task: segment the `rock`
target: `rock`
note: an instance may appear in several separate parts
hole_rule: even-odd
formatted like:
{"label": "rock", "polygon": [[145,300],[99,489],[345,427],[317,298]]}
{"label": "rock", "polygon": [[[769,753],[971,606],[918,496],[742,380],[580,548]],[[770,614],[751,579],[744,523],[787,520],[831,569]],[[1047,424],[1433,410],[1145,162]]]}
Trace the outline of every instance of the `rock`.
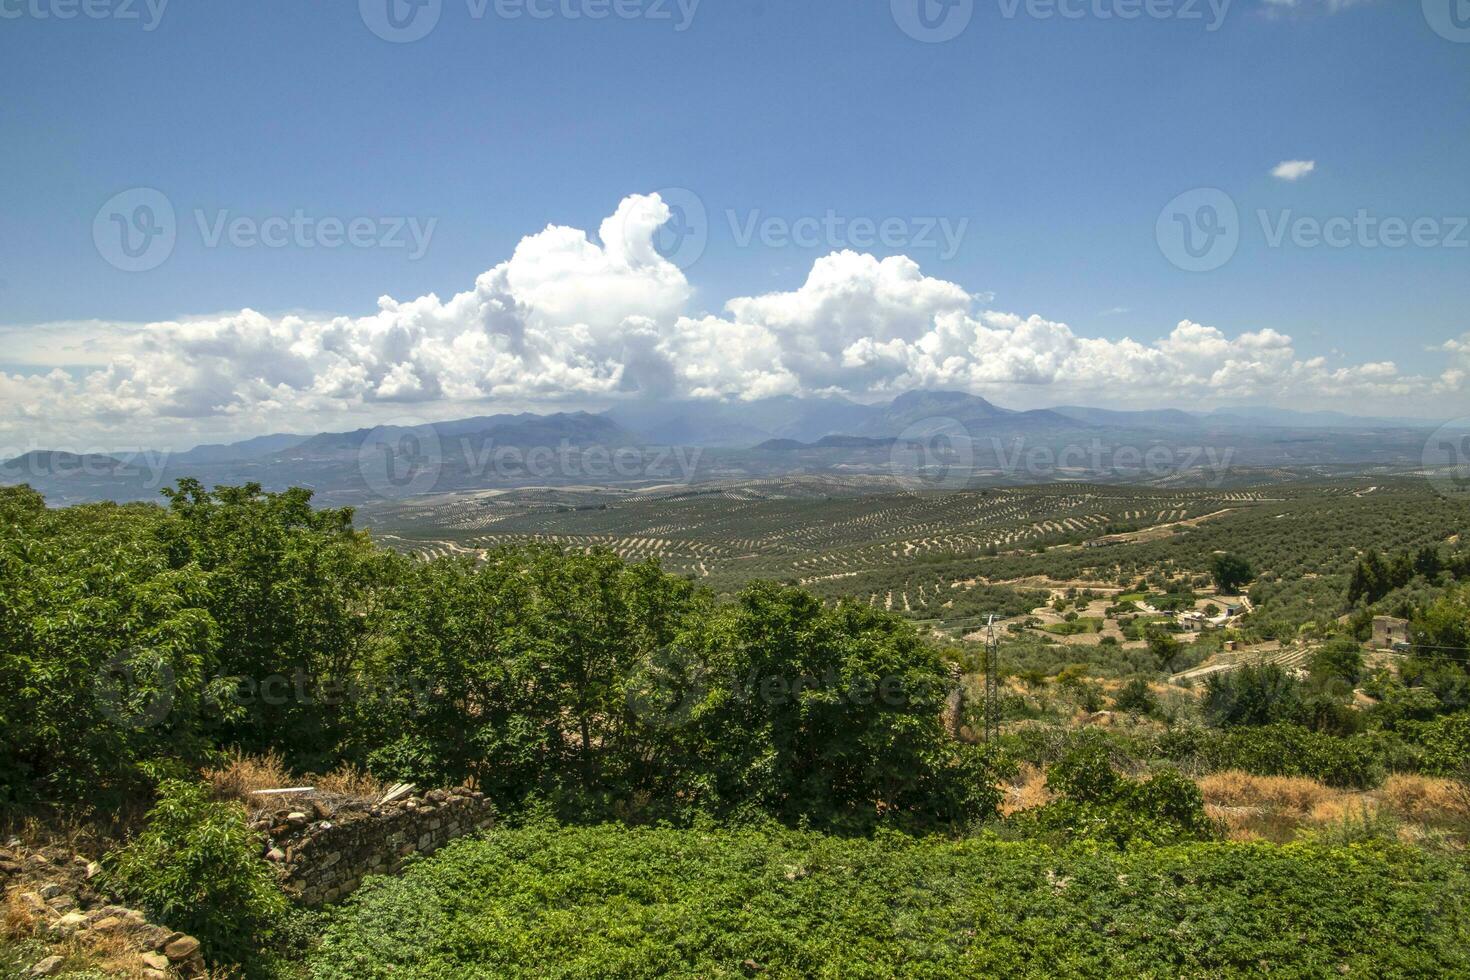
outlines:
{"label": "rock", "polygon": [[117,930],[121,928],[125,925],[125,920],[118,916],[108,916],[93,923],[90,928],[95,932],[109,932]]}
{"label": "rock", "polygon": [[27,912],[38,916],[44,914],[47,908],[45,901],[39,894],[33,891],[21,892],[18,899]]}
{"label": "rock", "polygon": [[308,822],[308,815],[304,812],[298,811],[294,811],[287,814],[286,818],[286,822],[296,828],[304,827]]}
{"label": "rock", "polygon": [[197,939],[186,935],[169,943],[163,950],[164,955],[172,962],[178,962],[190,959],[199,949],[200,944]]}
{"label": "rock", "polygon": [[59,884],[53,882],[49,882],[42,885],[36,892],[43,898],[47,900],[61,896],[64,892],[64,888]]}
{"label": "rock", "polygon": [[86,863],[85,876],[89,880],[95,877],[101,870],[100,864],[94,861],[90,861]]}
{"label": "rock", "polygon": [[54,910],[60,912],[66,912],[75,907],[76,901],[72,895],[62,894],[48,900],[47,905]]}
{"label": "rock", "polygon": [[166,970],[162,970],[154,968],[144,968],[141,975],[147,980],[168,980],[169,974]]}
{"label": "rock", "polygon": [[166,955],[158,952],[149,952],[142,955],[142,960],[146,967],[156,970],[165,971],[169,968],[170,962]]}
{"label": "rock", "polygon": [[266,860],[276,863],[284,862],[286,857],[285,852],[278,848],[271,848],[266,855]]}
{"label": "rock", "polygon": [[172,931],[156,925],[148,924],[141,927],[135,932],[133,937],[134,941],[139,948],[145,950],[157,950],[182,934],[177,934]]}
{"label": "rock", "polygon": [[80,912],[72,911],[65,914],[50,926],[50,931],[54,934],[64,937],[69,936],[84,927],[86,920],[86,916]]}
{"label": "rock", "polygon": [[45,958],[33,965],[28,972],[28,976],[39,977],[50,976],[56,974],[62,966],[64,961],[61,956],[53,955]]}

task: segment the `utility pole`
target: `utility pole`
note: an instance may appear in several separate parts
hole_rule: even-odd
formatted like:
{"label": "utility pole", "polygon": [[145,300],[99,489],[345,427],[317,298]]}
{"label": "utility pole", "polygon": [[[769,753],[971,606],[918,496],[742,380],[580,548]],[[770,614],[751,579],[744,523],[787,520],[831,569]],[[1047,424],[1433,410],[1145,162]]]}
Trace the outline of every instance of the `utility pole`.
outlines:
{"label": "utility pole", "polygon": [[983,741],[988,745],[998,738],[999,730],[998,655],[998,642],[994,627],[995,616],[991,614],[987,619],[984,660],[984,728]]}

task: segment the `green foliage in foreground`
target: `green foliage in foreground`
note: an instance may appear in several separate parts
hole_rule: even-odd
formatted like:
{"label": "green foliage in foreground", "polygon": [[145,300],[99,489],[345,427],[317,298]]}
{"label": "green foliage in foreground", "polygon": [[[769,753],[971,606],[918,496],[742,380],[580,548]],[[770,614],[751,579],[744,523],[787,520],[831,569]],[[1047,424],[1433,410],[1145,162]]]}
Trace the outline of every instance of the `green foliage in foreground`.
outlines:
{"label": "green foliage in foreground", "polygon": [[374,879],[353,898],[327,932],[310,968],[314,980],[367,980],[380,977],[745,977],[1016,977],[1337,976],[1437,977],[1470,974],[1470,923],[1465,910],[1470,883],[1463,868],[1399,846],[1193,844],[1126,852],[980,839],[958,842],[921,841],[888,834],[872,839],[844,839],[784,830],[713,831],[538,825],[459,842],[397,879]]}
{"label": "green foliage in foreground", "polygon": [[1162,769],[1141,781],[1129,780],[1113,770],[1105,737],[1085,731],[1071,749],[1048,772],[1048,787],[1059,797],[1044,806],[1018,815],[1011,830],[1063,840],[1087,840],[1110,843],[1122,848],[1141,843],[1162,844],[1213,839],[1216,830],[1206,814],[1199,786],[1170,769]]}
{"label": "green foliage in foreground", "polygon": [[159,803],[148,814],[146,830],[132,842],[107,857],[105,882],[108,889],[150,913],[155,919],[197,937],[211,962],[259,964],[259,951],[269,946],[276,930],[288,917],[288,905],[275,879],[272,866],[260,859],[260,839],[246,826],[245,811],[236,804],[212,800],[209,786],[169,780],[161,786]]}
{"label": "green foliage in foreground", "polygon": [[852,603],[828,604],[802,589],[755,582],[726,602],[649,562],[628,564],[607,550],[567,553],[545,546],[499,549],[483,556],[422,562],[381,548],[353,527],[352,511],[313,509],[309,490],[266,493],[257,485],[213,489],[184,479],[163,507],[102,505],[51,510],[27,487],[0,490],[0,806],[106,807],[145,795],[154,775],[208,764],[223,748],[277,752],[294,772],[328,771],[346,762],[386,779],[448,786],[470,779],[509,809],[531,796],[553,801],[564,815],[686,822],[697,813],[763,812],[791,822],[853,830],[888,822],[920,827],[961,826],[992,813],[998,801],[986,758],[948,735],[940,716],[953,681],[941,652],[898,616]]}

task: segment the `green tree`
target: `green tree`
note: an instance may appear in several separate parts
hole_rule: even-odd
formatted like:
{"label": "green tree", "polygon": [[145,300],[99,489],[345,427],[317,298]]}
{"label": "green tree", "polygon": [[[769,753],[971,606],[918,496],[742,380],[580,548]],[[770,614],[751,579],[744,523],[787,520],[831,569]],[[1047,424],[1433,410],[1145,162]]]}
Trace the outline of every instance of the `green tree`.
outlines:
{"label": "green tree", "polygon": [[1213,555],[1210,566],[1211,575],[1219,592],[1227,594],[1235,594],[1254,578],[1255,574],[1249,563],[1242,557],[1228,553]]}
{"label": "green tree", "polygon": [[1328,641],[1314,653],[1310,663],[1310,675],[1318,685],[1345,684],[1350,688],[1357,685],[1363,674],[1363,659],[1361,645],[1351,638],[1337,637]]}
{"label": "green tree", "polygon": [[1173,672],[1174,667],[1184,652],[1184,645],[1169,632],[1159,627],[1150,626],[1146,629],[1145,636],[1150,652],[1153,656],[1160,670]]}

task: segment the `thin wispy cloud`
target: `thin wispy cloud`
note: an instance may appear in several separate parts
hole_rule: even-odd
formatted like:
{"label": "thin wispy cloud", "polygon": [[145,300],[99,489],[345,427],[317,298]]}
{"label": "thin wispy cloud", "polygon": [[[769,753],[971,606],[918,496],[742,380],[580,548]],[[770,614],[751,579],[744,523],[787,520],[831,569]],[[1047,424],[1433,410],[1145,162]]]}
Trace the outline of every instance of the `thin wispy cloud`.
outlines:
{"label": "thin wispy cloud", "polygon": [[1312,160],[1287,160],[1279,163],[1271,170],[1271,175],[1278,179],[1291,182],[1297,181],[1313,173],[1316,168],[1316,162]]}

